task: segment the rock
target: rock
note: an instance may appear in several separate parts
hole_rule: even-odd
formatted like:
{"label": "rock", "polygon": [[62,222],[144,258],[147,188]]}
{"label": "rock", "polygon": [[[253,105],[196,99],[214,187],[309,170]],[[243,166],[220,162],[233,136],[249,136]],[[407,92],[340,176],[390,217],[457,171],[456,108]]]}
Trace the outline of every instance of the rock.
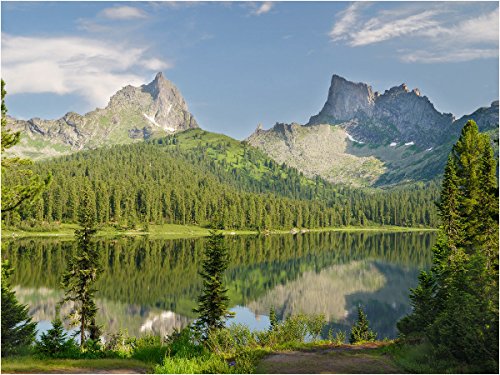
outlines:
{"label": "rock", "polygon": [[354,83],[334,74],[330,87],[327,100],[322,110],[316,116],[312,116],[307,125],[326,124],[341,124],[353,137],[362,142],[378,144],[389,141],[409,142],[418,138],[421,146],[434,146],[440,143],[453,129],[453,116],[449,114],[443,114],[437,111],[427,97],[421,95],[420,90],[416,89],[411,91],[404,83],[386,90],[382,95],[373,92],[371,87],[364,83]]}

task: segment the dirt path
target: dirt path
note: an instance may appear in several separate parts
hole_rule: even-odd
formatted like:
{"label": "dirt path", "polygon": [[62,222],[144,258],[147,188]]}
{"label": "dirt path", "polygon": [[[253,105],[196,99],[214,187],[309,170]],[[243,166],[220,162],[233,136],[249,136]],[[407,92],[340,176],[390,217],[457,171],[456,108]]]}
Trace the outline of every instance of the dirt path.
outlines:
{"label": "dirt path", "polygon": [[394,365],[388,357],[379,353],[372,352],[377,346],[368,344],[361,346],[355,346],[327,347],[306,351],[292,351],[273,354],[263,359],[257,368],[257,373],[280,373],[293,374],[302,373],[309,374],[313,373],[317,374],[328,373],[335,374],[350,373],[369,373],[373,374],[386,373],[401,373],[402,371]]}

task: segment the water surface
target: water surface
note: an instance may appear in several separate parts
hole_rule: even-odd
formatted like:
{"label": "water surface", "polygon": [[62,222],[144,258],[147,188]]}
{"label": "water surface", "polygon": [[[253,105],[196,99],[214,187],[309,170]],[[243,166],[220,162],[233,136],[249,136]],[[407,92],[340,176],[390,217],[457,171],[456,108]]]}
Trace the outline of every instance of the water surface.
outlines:
{"label": "water surface", "polygon": [[[431,248],[435,241],[435,234],[431,232],[388,233],[358,232],[327,232],[289,235],[227,237],[225,241],[231,257],[231,263],[226,273],[231,309],[237,313],[232,322],[248,324],[252,329],[267,329],[269,322],[268,315],[270,307],[274,307],[279,318],[298,313],[324,313],[328,321],[329,328],[348,330],[356,318],[356,308],[359,303],[364,307],[373,329],[378,332],[380,338],[397,336],[396,322],[410,311],[408,290],[416,285],[419,270],[430,267],[431,259]],[[146,238],[119,238],[97,240],[103,272],[97,284],[98,321],[107,333],[125,329],[132,335],[151,333],[163,335],[189,324],[195,317],[192,311],[201,288],[201,280],[197,273],[201,266],[206,238],[174,240],[150,240]],[[50,320],[54,318],[56,305],[63,295],[60,281],[68,260],[76,250],[74,241],[36,238],[5,241],[2,257],[10,259],[15,269],[12,281],[20,301],[29,305],[30,312],[42,332],[50,327]],[[69,310],[67,306],[62,309],[63,314]]]}

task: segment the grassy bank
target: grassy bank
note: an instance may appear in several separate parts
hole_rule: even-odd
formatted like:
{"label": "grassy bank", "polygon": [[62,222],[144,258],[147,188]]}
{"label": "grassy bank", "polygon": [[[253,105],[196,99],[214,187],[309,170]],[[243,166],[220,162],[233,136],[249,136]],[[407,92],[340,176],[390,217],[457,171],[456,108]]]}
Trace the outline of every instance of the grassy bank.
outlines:
{"label": "grassy bank", "polygon": [[[174,239],[204,237],[209,235],[209,229],[198,226],[192,225],[163,224],[161,225],[149,225],[146,230],[140,227],[137,229],[119,229],[109,226],[99,228],[97,235],[99,237],[134,236],[148,236],[152,238],[167,239]],[[437,229],[429,228],[399,227],[397,226],[369,226],[363,227],[350,226],[346,227],[330,227],[309,229],[279,230],[266,230],[261,232],[253,230],[223,230],[224,235],[230,235],[271,234],[287,234],[294,233],[344,231],[365,231],[388,232],[407,232],[434,231]],[[74,235],[74,231],[79,228],[77,224],[68,224],[64,223],[46,230],[42,230],[35,228],[29,231],[9,228],[2,230],[2,237],[6,239],[10,238],[33,237],[58,237],[71,239]]]}
{"label": "grassy bank", "polygon": [[144,362],[133,359],[41,359],[30,356],[16,356],[18,357],[2,358],[1,369],[1,373],[150,373],[153,367]]}

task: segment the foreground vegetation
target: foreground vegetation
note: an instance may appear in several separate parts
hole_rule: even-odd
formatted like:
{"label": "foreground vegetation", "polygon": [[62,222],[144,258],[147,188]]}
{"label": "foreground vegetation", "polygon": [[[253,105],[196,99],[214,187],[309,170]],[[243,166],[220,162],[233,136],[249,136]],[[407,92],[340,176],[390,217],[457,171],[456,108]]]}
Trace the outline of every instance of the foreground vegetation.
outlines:
{"label": "foreground vegetation", "polygon": [[144,373],[150,373],[152,368],[151,365],[142,361],[131,359],[110,358],[90,359],[64,359],[42,358],[37,358],[31,355],[18,356],[2,359],[1,369],[3,373],[86,373],[105,372],[127,373],[131,372]]}

